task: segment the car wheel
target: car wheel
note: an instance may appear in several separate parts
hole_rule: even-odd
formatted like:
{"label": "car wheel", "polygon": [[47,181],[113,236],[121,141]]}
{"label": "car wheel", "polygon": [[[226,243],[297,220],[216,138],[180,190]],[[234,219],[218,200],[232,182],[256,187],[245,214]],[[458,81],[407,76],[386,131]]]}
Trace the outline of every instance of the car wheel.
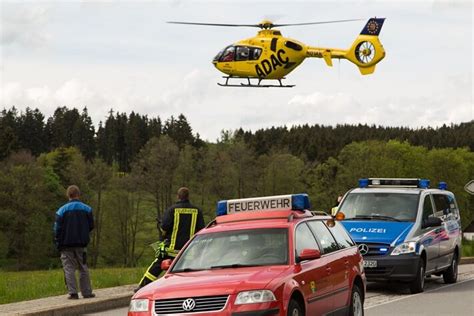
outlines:
{"label": "car wheel", "polygon": [[453,256],[452,262],[450,266],[443,274],[443,278],[445,283],[456,283],[458,274],[458,262],[457,255],[456,252]]}
{"label": "car wheel", "polygon": [[287,315],[290,316],[304,316],[304,313],[300,305],[295,299],[291,299],[288,307],[288,311]]}
{"label": "car wheel", "polygon": [[354,283],[351,296],[351,301],[349,313],[350,316],[363,316],[364,314],[363,301],[362,296],[363,298],[360,288],[356,285]]}
{"label": "car wheel", "polygon": [[425,263],[423,258],[420,258],[418,266],[418,269],[417,274],[415,279],[410,285],[410,292],[413,294],[423,292],[424,288],[425,272]]}

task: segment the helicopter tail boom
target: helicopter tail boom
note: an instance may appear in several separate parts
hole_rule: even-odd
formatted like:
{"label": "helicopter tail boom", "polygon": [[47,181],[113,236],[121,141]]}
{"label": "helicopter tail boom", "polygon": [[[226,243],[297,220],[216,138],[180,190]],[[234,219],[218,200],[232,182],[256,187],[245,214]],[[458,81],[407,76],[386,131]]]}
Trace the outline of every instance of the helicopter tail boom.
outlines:
{"label": "helicopter tail boom", "polygon": [[310,57],[323,58],[328,66],[332,67],[332,59],[347,59],[353,63],[358,67],[362,75],[372,74],[374,72],[376,64],[382,60],[385,56],[385,52],[378,36],[379,35],[385,19],[381,18],[370,18],[359,35],[348,50],[329,48],[309,47],[307,48],[306,57]]}

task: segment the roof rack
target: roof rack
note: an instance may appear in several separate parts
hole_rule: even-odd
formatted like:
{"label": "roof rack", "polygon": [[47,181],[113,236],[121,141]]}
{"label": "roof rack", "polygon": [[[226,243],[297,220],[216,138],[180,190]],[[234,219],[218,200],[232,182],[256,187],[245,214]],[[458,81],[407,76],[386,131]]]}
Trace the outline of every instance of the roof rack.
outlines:
{"label": "roof rack", "polygon": [[311,211],[312,214],[316,216],[317,215],[329,216],[329,214],[324,211]]}

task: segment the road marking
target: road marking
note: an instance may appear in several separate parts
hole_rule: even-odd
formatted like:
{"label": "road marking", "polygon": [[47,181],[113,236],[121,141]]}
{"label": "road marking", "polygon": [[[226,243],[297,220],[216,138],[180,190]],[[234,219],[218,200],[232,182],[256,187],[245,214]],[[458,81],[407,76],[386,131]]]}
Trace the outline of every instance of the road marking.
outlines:
{"label": "road marking", "polygon": [[470,278],[456,283],[446,285],[432,289],[419,293],[411,295],[405,296],[392,300],[381,303],[367,307],[364,309],[366,310],[370,309],[374,307],[381,306],[390,303],[402,300],[408,298],[409,298],[423,294],[432,292],[437,290],[446,288],[464,283],[469,281],[473,281],[474,279],[474,278]]}

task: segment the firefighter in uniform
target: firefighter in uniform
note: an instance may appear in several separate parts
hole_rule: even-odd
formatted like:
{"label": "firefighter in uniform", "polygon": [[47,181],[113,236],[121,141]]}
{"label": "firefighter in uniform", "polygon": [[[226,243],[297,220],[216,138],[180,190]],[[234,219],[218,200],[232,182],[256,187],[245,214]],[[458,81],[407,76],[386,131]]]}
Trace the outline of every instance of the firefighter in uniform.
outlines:
{"label": "firefighter in uniform", "polygon": [[190,203],[189,198],[189,189],[185,187],[181,187],[177,192],[178,202],[170,207],[165,211],[161,223],[157,218],[157,228],[160,230],[164,240],[155,244],[156,258],[146,271],[138,286],[135,290],[135,292],[147,284],[157,280],[162,271],[161,266],[162,261],[168,259],[174,259],[180,250],[193,235],[205,226],[202,211]]}
{"label": "firefighter in uniform", "polygon": [[333,216],[337,213],[339,206],[340,203],[342,199],[342,196],[338,196],[337,201],[336,199],[336,204],[331,209],[331,215],[333,215]]}

